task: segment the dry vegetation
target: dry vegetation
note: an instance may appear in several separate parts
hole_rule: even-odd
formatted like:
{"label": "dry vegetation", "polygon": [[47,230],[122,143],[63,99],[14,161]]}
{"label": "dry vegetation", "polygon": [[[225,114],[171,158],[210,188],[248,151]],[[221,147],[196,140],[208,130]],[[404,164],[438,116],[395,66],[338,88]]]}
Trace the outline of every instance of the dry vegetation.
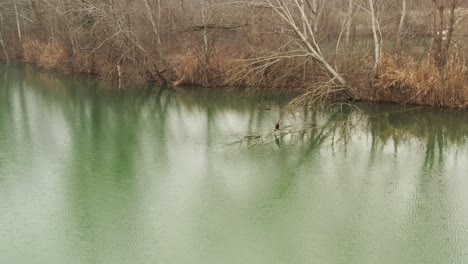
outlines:
{"label": "dry vegetation", "polygon": [[453,55],[448,62],[446,71],[441,72],[432,58],[428,57],[421,61],[417,61],[411,56],[403,54],[392,56],[385,56],[382,62],[382,74],[379,79],[377,93],[375,100],[404,103],[405,104],[411,103],[425,105],[441,106],[446,105],[463,108],[468,107],[468,68],[465,63],[461,61],[457,55]]}
{"label": "dry vegetation", "polygon": [[1,0],[0,5],[0,59],[7,61],[20,60],[46,68],[74,73],[92,74],[103,78],[137,82],[158,82],[172,86],[185,85],[198,85],[216,87],[247,87],[250,91],[295,90],[304,93],[294,103],[309,104],[338,98],[395,102],[405,104],[416,104],[468,108],[468,74],[465,48],[467,43],[468,3],[461,0],[253,0],[246,1],[228,0],[95,0],[84,1],[64,0]]}

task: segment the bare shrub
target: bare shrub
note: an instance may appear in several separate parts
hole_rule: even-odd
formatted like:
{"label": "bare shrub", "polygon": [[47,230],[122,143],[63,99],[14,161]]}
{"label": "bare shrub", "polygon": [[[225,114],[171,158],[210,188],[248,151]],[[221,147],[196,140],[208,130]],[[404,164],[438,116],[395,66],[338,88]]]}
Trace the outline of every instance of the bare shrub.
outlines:
{"label": "bare shrub", "polygon": [[29,39],[24,41],[22,45],[23,49],[23,57],[25,62],[32,63],[36,64],[39,63],[40,57],[45,47],[45,45],[36,40],[29,40]]}
{"label": "bare shrub", "polygon": [[112,62],[111,57],[107,52],[99,52],[101,53],[96,53],[94,58],[94,70],[96,74],[105,78],[112,78],[113,74],[112,74],[114,70],[116,65]]}
{"label": "bare shrub", "polygon": [[63,68],[66,64],[68,60],[68,56],[63,47],[56,41],[53,41],[49,43],[44,45],[43,44],[43,48],[39,57],[39,61],[38,62],[39,66],[43,67],[47,69],[52,69]]}
{"label": "bare shrub", "polygon": [[91,59],[89,55],[85,53],[80,51],[75,54],[72,61],[71,60],[73,70],[76,72],[81,73],[91,74],[93,70],[92,67],[92,63]]}
{"label": "bare shrub", "polygon": [[177,61],[175,71],[178,79],[177,84],[202,85],[209,86],[207,85],[221,86],[230,85],[228,81],[230,73],[234,66],[234,62],[242,59],[245,55],[239,52],[235,52],[228,49],[221,49],[217,48],[212,51],[209,60],[205,59],[204,55],[194,50],[190,50],[184,54],[177,56],[176,61]]}

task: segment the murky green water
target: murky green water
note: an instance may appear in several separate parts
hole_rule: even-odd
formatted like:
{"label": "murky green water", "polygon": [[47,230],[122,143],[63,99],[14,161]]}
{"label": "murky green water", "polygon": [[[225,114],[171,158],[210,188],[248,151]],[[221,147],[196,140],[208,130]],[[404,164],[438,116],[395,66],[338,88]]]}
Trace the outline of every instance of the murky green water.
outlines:
{"label": "murky green water", "polygon": [[[0,66],[0,264],[105,263],[339,263],[468,263],[468,112],[424,109],[412,107],[362,105],[357,109],[346,109],[341,113],[332,110],[287,112],[281,100],[264,98],[260,105],[256,99],[215,92],[162,90],[114,91],[89,79],[64,77],[15,66]],[[275,137],[270,132],[279,118],[284,126],[306,122],[318,125],[299,133]],[[241,144],[228,145],[246,135],[262,136]],[[284,131],[297,130],[295,125]]]}

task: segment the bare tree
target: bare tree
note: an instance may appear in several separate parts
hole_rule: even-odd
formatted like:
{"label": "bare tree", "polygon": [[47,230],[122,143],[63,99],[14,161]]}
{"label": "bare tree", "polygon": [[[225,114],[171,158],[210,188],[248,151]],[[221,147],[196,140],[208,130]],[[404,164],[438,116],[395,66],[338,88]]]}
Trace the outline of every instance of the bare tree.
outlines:
{"label": "bare tree", "polygon": [[313,17],[313,28],[315,32],[318,32],[321,25],[321,19],[325,9],[325,1],[323,0],[312,0],[312,3],[308,0],[308,4],[310,7]]}
{"label": "bare tree", "polygon": [[16,20],[17,29],[18,37],[20,43],[22,42],[22,38],[20,22],[19,17],[19,13],[17,5],[17,0],[13,0],[14,9]]}
{"label": "bare tree", "polygon": [[59,0],[61,1],[62,13],[63,18],[64,18],[66,30],[68,34],[67,34],[70,40],[70,42],[72,49],[73,55],[77,54],[76,53],[76,49],[75,40],[73,34],[73,33],[69,20],[67,13],[68,13],[67,10],[64,0]]}
{"label": "bare tree", "polygon": [[397,36],[397,45],[398,47],[401,46],[402,39],[404,34],[406,18],[407,18],[407,0],[402,0],[402,10],[399,24]]}
{"label": "bare tree", "polygon": [[371,17],[371,23],[372,33],[374,41],[374,76],[377,80],[378,79],[380,74],[380,66],[382,47],[381,42],[382,40],[380,32],[380,27],[379,22],[377,17],[378,15],[377,11],[378,5],[379,0],[368,0],[369,8],[369,13]]}
{"label": "bare tree", "polygon": [[350,43],[352,27],[353,14],[354,6],[354,0],[348,0],[348,8],[346,18],[346,31],[345,40],[348,45]]}
{"label": "bare tree", "polygon": [[354,98],[353,94],[350,89],[346,80],[326,59],[324,55],[317,39],[317,34],[306,13],[304,7],[299,0],[285,1],[287,0],[264,0],[255,2],[254,4],[259,4],[264,6],[264,7],[272,9],[285,24],[294,33],[295,37],[294,41],[302,48],[306,55],[310,57],[330,76],[331,80],[339,84],[342,88],[343,93],[350,99]]}
{"label": "bare tree", "polygon": [[6,46],[5,45],[4,36],[3,31],[4,33],[4,22],[3,15],[0,11],[0,44],[2,47],[4,54],[6,62],[9,62],[9,57]]}
{"label": "bare tree", "polygon": [[433,56],[439,68],[442,69],[444,68],[447,62],[449,55],[449,50],[451,46],[454,32],[457,21],[459,21],[457,18],[456,10],[458,6],[458,0],[450,0],[449,11],[449,21],[447,27],[445,23],[446,3],[444,0],[432,0],[433,6],[433,34],[434,38],[433,43]]}
{"label": "bare tree", "polygon": [[208,25],[210,18],[211,13],[209,12],[210,4],[208,0],[202,0],[202,4],[201,13],[203,28],[203,43],[205,61],[208,62],[209,60],[210,54],[209,56],[210,50],[210,46],[208,34]]}
{"label": "bare tree", "polygon": [[155,68],[156,74],[159,78],[163,80],[163,82],[168,84],[170,83],[169,78],[164,76],[162,72],[166,72],[170,71],[171,66],[169,64],[163,51],[163,49],[160,32],[161,16],[162,9],[161,4],[161,0],[157,0],[157,15],[155,19],[153,12],[149,4],[148,0],[143,0],[144,3],[147,10],[147,13],[151,23],[153,34],[156,39],[156,50],[159,56],[159,59],[162,63],[164,67],[163,69],[160,69],[155,62],[152,63]]}

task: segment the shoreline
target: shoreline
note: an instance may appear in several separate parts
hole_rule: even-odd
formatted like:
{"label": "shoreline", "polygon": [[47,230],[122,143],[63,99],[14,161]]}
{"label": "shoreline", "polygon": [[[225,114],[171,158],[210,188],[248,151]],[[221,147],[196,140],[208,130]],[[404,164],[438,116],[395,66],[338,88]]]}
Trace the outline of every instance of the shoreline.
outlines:
{"label": "shoreline", "polygon": [[[44,67],[36,63],[23,60],[16,60],[14,61],[0,61],[4,64],[14,64],[29,67],[33,67],[38,70],[45,71],[54,74],[62,74],[70,76],[82,76],[91,78],[97,81],[103,81],[113,85],[115,89],[135,89],[130,87],[140,86],[143,87],[150,85],[158,85],[158,86],[177,90],[180,89],[184,90],[191,89],[202,89],[222,91],[239,91],[244,94],[253,95],[263,95],[286,96],[290,98],[290,103],[301,105],[308,104],[308,102],[301,102],[298,98],[307,94],[308,89],[303,87],[293,87],[285,89],[281,87],[261,88],[259,89],[246,86],[231,84],[218,85],[216,84],[188,83],[181,81],[177,85],[165,84],[158,80],[147,79],[147,80],[120,77],[120,81],[117,76],[110,74],[104,76],[97,73],[93,73],[80,71],[74,71],[68,67],[64,68],[54,67]],[[370,87],[366,89],[351,88],[358,95],[357,99],[351,100],[345,99],[338,94],[335,94],[319,102],[319,104],[333,104],[337,103],[352,104],[361,102],[375,104],[395,104],[403,106],[419,106],[431,108],[456,109],[468,110],[468,101],[463,107],[440,104],[428,103],[420,103],[406,100],[398,100],[392,99],[392,94],[387,94],[387,99],[376,94],[382,90],[369,91],[378,80],[372,80],[370,76],[367,76],[368,82],[361,82],[361,87]],[[315,83],[316,87],[321,83]]]}

